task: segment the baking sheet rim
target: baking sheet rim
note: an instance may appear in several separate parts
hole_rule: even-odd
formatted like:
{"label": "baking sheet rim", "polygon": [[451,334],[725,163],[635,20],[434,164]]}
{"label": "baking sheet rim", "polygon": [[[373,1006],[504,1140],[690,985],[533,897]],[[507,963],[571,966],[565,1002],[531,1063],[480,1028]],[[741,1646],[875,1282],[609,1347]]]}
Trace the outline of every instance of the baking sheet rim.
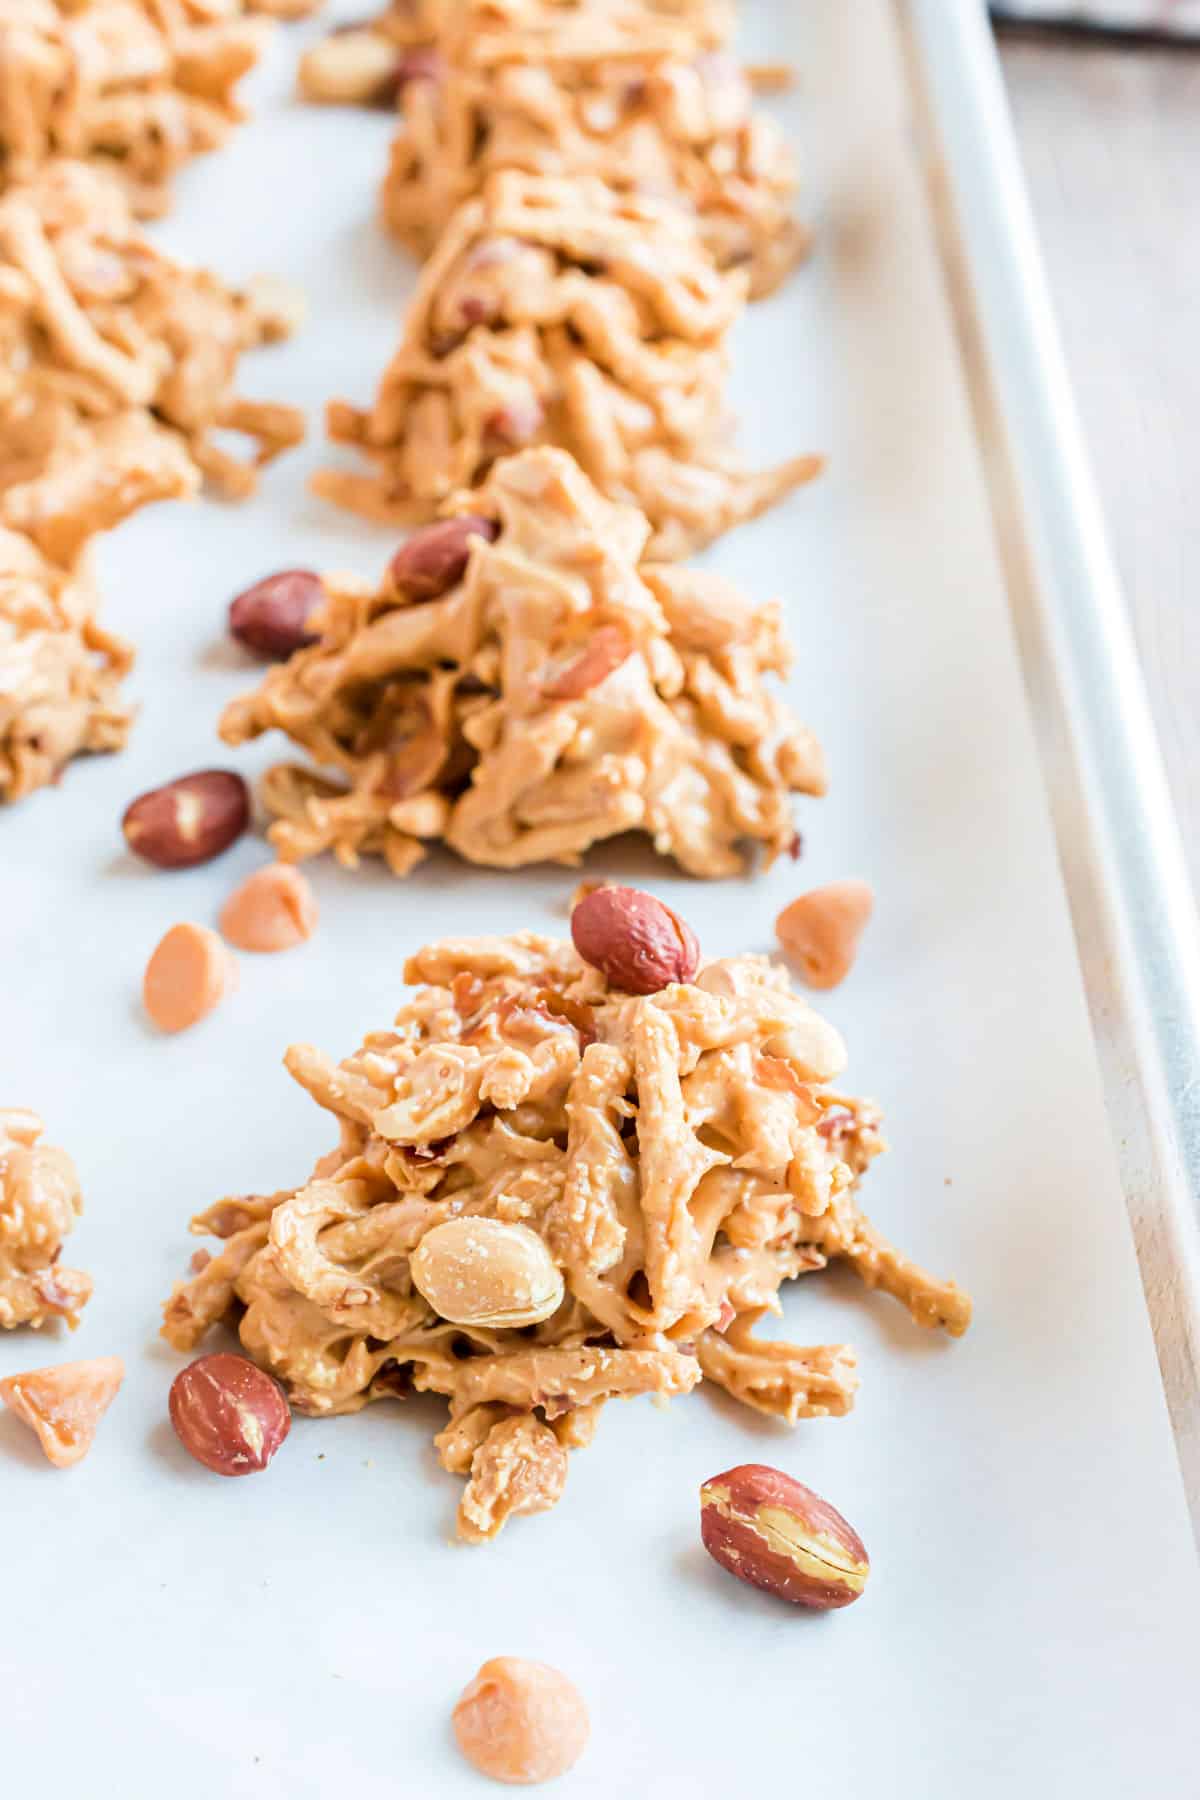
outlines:
{"label": "baking sheet rim", "polygon": [[1074,405],[997,56],[982,0],[893,0],[906,50],[914,114],[981,452],[996,535],[1079,954],[1113,1137],[1194,1529],[1200,1541],[1200,1229],[1193,1196],[1200,1188],[1200,931],[1184,854],[1133,636]]}

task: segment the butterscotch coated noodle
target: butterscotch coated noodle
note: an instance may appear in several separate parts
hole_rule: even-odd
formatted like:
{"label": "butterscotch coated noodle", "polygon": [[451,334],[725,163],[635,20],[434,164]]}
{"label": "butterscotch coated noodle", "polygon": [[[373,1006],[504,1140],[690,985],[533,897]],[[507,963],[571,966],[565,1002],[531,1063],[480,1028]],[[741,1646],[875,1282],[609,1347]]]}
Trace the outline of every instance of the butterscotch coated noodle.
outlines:
{"label": "butterscotch coated noodle", "polygon": [[[325,0],[243,0],[244,10],[248,13],[281,20],[292,20],[305,18],[321,10]],[[209,4],[211,0],[201,0],[201,4]],[[215,0],[219,6],[223,0]]]}
{"label": "butterscotch coated noodle", "polygon": [[[234,745],[278,728],[311,757],[311,766],[282,765],[269,772],[261,793],[276,821],[269,834],[278,854],[292,861],[331,850],[347,865],[363,854],[380,855],[401,876],[423,857],[427,842],[441,838],[468,861],[509,868],[546,860],[574,863],[591,844],[636,829],[693,874],[714,877],[738,873],[757,844],[772,858],[794,842],[790,795],[824,791],[824,762],[815,739],[792,719],[769,679],[786,672],[790,657],[777,604],[750,601],[717,577],[671,564],[637,566],[650,529],[643,515],[605,500],[564,452],[538,448],[497,462],[481,489],[461,501],[466,516],[414,536],[379,589],[330,579],[319,641],[268,671],[258,689],[226,707],[221,736]],[[454,565],[445,560],[455,523],[462,527]],[[434,597],[412,597],[428,572]]]}
{"label": "butterscotch coated noodle", "polygon": [[[233,289],[208,272],[187,267],[152,246],[137,226],[118,184],[81,162],[59,161],[45,164],[28,184],[12,188],[0,201],[0,521],[28,531],[56,560],[69,561],[88,537],[145,501],[191,493],[203,476],[234,498],[254,490],[257,469],[303,436],[303,414],[289,406],[253,401],[237,391],[238,364],[243,351],[288,336],[297,318],[296,296],[267,281]],[[252,461],[234,458],[215,434],[241,433],[252,442]]]}
{"label": "butterscotch coated noodle", "polygon": [[[445,1395],[451,1416],[436,1441],[444,1467],[468,1478],[457,1521],[464,1539],[490,1539],[513,1513],[545,1511],[562,1494],[569,1450],[589,1442],[605,1401],[638,1394],[681,1395],[708,1378],[751,1407],[785,1420],[847,1412],[857,1383],[853,1353],[844,1345],[806,1347],[754,1335],[783,1282],[839,1259],[902,1301],[918,1322],[961,1333],[970,1318],[966,1295],[918,1269],[880,1235],[858,1207],[858,1181],[883,1146],[874,1107],[830,1088],[845,1059],[840,1037],[790,988],[785,972],[757,956],[703,963],[694,979],[639,998],[616,991],[566,943],[527,934],[438,942],[409,959],[404,976],[418,987],[394,1021],[339,1065],[306,1044],[287,1052],[289,1072],[337,1121],[340,1141],[299,1188],[222,1200],[193,1221],[193,1230],[224,1240],[220,1253],[168,1300],[163,1335],[189,1354],[219,1322],[235,1325],[245,1351],[280,1380],[298,1411],[328,1416],[411,1390]],[[458,1238],[444,1253],[432,1234],[461,1218],[492,1220],[492,1236],[515,1230],[506,1252],[490,1244],[476,1281]],[[539,1239],[565,1282],[562,1301],[548,1318],[532,1238]],[[498,1294],[498,1269],[513,1270],[511,1305]],[[447,1295],[456,1323],[436,1312],[428,1295]]]}
{"label": "butterscotch coated noodle", "polygon": [[[25,0],[0,0],[0,188],[29,181],[47,161],[60,155],[86,160],[118,177],[139,217],[154,216],[167,210],[173,176],[184,163],[223,144],[243,115],[235,95],[240,78],[257,62],[264,44],[263,26],[243,17],[239,0]],[[260,4],[244,10],[279,10]]]}
{"label": "butterscotch coated noodle", "polygon": [[749,472],[733,448],[726,402],[727,334],[745,299],[745,274],[718,272],[692,220],[675,204],[615,192],[595,177],[539,177],[510,171],[491,176],[481,194],[457,209],[423,271],[400,340],[369,411],[335,401],[328,412],[331,437],[357,448],[374,466],[370,475],[324,470],[313,484],[326,498],[384,521],[407,525],[428,518],[450,494],[477,484],[496,460],[518,448],[546,444],[568,449],[607,497],[640,507],[654,528],[649,553],[656,558],[682,557],[765,510],[820,470],[820,458],[802,455],[764,472]]}
{"label": "butterscotch coated noodle", "polygon": [[92,1278],[82,1271],[65,1267],[59,1261],[64,1241],[83,1208],[78,1179],[72,1159],[62,1150],[41,1142],[44,1126],[36,1114],[24,1108],[0,1106],[0,1328],[39,1327],[59,1318],[73,1326],[92,1293]]}
{"label": "butterscotch coated noodle", "polygon": [[0,802],[15,801],[58,779],[72,759],[83,753],[117,750],[125,743],[132,721],[133,709],[121,699],[121,682],[134,661],[130,647],[98,624],[92,583],[83,568],[63,568],[47,558],[30,538],[0,526]]}
{"label": "butterscotch coated noodle", "polygon": [[[410,81],[439,79],[444,71],[443,47],[449,34],[457,34],[459,9],[454,0],[390,0],[378,12],[337,28],[300,57],[297,85],[305,98],[321,102],[393,105],[405,95]],[[733,10],[724,0],[637,0],[644,15],[667,16],[690,26],[689,43],[717,46],[726,42],[733,32]],[[600,15],[627,7],[629,0],[584,0],[589,14]],[[571,0],[557,6],[560,24],[570,33],[582,8]],[[503,29],[508,23],[503,4],[496,9],[495,19]],[[486,29],[489,15],[479,14],[480,24]]]}
{"label": "butterscotch coated noodle", "polygon": [[775,124],[753,108],[749,81],[722,45],[728,29],[723,13],[702,7],[671,15],[644,1],[466,0],[451,12],[441,34],[441,78],[407,82],[403,90],[403,125],[393,144],[383,198],[384,215],[394,232],[423,256],[457,205],[479,191],[489,174],[504,168],[553,177],[595,176],[615,190],[673,200],[696,218],[702,238],[719,267],[746,267],[752,296],[770,292],[803,255],[807,239],[791,215],[794,178],[790,149]]}

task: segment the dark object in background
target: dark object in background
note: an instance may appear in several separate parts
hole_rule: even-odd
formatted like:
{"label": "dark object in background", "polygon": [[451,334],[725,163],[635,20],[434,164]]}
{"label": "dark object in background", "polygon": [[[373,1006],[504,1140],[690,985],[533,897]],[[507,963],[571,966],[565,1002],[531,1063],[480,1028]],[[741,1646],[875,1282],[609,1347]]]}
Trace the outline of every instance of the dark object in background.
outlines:
{"label": "dark object in background", "polygon": [[1040,29],[1128,38],[1134,42],[1191,42],[1200,46],[1200,0],[1072,0],[995,0],[989,9],[997,23],[1012,23]]}

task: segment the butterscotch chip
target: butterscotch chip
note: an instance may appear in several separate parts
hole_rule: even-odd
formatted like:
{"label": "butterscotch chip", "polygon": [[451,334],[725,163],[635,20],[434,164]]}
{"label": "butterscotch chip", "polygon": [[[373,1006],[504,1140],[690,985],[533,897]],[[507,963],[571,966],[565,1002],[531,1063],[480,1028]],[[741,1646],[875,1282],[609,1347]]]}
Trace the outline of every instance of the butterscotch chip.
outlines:
{"label": "butterscotch chip", "polygon": [[861,935],[871,915],[874,903],[873,890],[862,880],[847,880],[826,885],[799,896],[778,915],[775,928],[781,947],[809,986],[825,990],[836,986],[845,978],[853,965]]}
{"label": "butterscotch chip", "polygon": [[120,1357],[104,1357],[34,1370],[0,1381],[0,1400],[35,1431],[48,1460],[57,1468],[69,1467],[83,1459],[91,1448],[97,1426],[124,1380],[124,1365]]}
{"label": "butterscotch chip", "polygon": [[589,1723],[586,1705],[571,1681],[549,1665],[512,1657],[498,1657],[485,1662],[454,1708],[453,1721],[457,1745],[466,1759],[483,1774],[504,1784],[533,1785],[564,1775],[575,1763],[588,1743]]}
{"label": "butterscotch chip", "polygon": [[143,1001],[150,1018],[163,1032],[174,1033],[186,1029],[207,1015],[236,984],[236,964],[218,934],[206,928],[186,921],[171,928],[159,943],[147,965],[143,981]]}
{"label": "butterscotch chip", "polygon": [[273,952],[287,949],[306,941],[313,935],[318,919],[317,902],[305,877],[293,867],[278,863],[254,872],[226,901],[220,915],[221,931],[229,943],[242,950],[253,952]]}

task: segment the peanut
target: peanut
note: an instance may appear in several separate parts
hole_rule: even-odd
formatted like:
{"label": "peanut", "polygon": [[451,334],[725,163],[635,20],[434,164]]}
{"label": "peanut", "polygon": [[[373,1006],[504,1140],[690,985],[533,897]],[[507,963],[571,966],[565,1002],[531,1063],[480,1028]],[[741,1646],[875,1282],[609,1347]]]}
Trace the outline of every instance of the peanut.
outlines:
{"label": "peanut", "polygon": [[820,1611],[847,1606],[862,1595],[869,1572],[869,1559],[860,1538],[840,1513],[813,1491],[781,1471],[762,1465],[738,1465],[704,1483],[701,1489],[701,1533],[704,1546],[718,1564],[739,1579],[790,1602]]}
{"label": "peanut", "polygon": [[625,631],[620,625],[608,624],[595,630],[585,648],[542,685],[543,697],[553,700],[573,700],[583,696],[626,662],[634,647]]}
{"label": "peanut", "polygon": [[237,948],[250,952],[277,952],[300,944],[312,936],[317,924],[318,910],[310,885],[300,871],[288,865],[278,863],[256,871],[228,898],[220,913],[220,928],[226,940]]}
{"label": "peanut", "polygon": [[467,271],[509,264],[525,247],[520,238],[497,233],[481,239],[463,258],[460,266]]}
{"label": "peanut", "polygon": [[838,985],[852,969],[861,936],[872,914],[874,901],[871,887],[861,880],[846,880],[805,892],[781,911],[776,920],[775,931],[786,956],[797,965],[802,979],[812,988],[829,989]]}
{"label": "peanut", "polygon": [[81,1461],[91,1448],[99,1420],[107,1410],[124,1380],[124,1364],[120,1357],[105,1357],[41,1368],[0,1381],[0,1400],[35,1431],[48,1460],[57,1468],[67,1468]]}
{"label": "peanut", "polygon": [[188,1028],[210,1013],[236,984],[236,963],[218,936],[209,929],[186,921],[171,928],[158,944],[147,965],[143,979],[143,1002],[150,1019],[164,1032],[175,1033]]}
{"label": "peanut", "polygon": [[246,1358],[231,1353],[221,1352],[201,1357],[179,1372],[172,1384],[169,1399],[169,1416],[181,1443],[192,1457],[220,1476],[234,1477],[264,1470],[289,1434],[292,1415],[278,1383]]}
{"label": "peanut", "polygon": [[371,98],[374,104],[383,107],[395,106],[406,88],[412,83],[424,81],[439,82],[444,74],[444,62],[438,51],[431,46],[413,46],[395,56],[392,70]]}
{"label": "peanut", "polygon": [[228,617],[231,636],[256,653],[275,660],[284,660],[298,649],[318,641],[319,634],[309,629],[310,620],[325,602],[325,591],[320,578],[314,571],[290,568],[268,575],[241,592],[230,603]]}
{"label": "peanut", "polygon": [[641,890],[620,886],[599,887],[584,897],[571,913],[571,935],[578,954],[602,973],[613,987],[630,994],[649,995],[673,983],[691,981],[700,963],[699,943],[688,925],[658,900]]}
{"label": "peanut", "polygon": [[458,582],[466,570],[473,540],[477,538],[490,542],[498,536],[499,528],[494,521],[479,515],[465,514],[429,525],[415,532],[392,558],[387,574],[394,588],[412,602],[423,602],[438,598]]}
{"label": "peanut", "polygon": [[491,439],[511,449],[531,443],[545,423],[545,410],[537,397],[531,394],[525,397],[514,398],[503,407],[488,416],[485,422],[485,430]]}
{"label": "peanut", "polygon": [[410,1265],[413,1283],[438,1315],[450,1322],[500,1328],[516,1328],[542,1321],[557,1310],[564,1296],[564,1280],[542,1238],[528,1227],[491,1218],[468,1216],[446,1221],[424,1234],[413,1254]]}
{"label": "peanut", "polygon": [[574,1685],[558,1671],[545,1664],[512,1657],[496,1657],[486,1662],[460,1697],[453,1714],[454,1733],[463,1756],[481,1773],[502,1783],[530,1785],[550,1780],[567,1772],[581,1756],[590,1733],[586,1705]]}
{"label": "peanut", "polygon": [[122,831],[131,851],[160,868],[186,868],[210,861],[229,847],[245,831],[250,819],[250,797],[245,781],[235,772],[210,768],[189,774],[139,796],[127,807],[122,820]]}
{"label": "peanut", "polygon": [[304,53],[300,59],[298,77],[300,91],[308,100],[329,104],[357,104],[378,103],[392,83],[397,63],[397,50],[387,37],[366,27],[334,32]]}

